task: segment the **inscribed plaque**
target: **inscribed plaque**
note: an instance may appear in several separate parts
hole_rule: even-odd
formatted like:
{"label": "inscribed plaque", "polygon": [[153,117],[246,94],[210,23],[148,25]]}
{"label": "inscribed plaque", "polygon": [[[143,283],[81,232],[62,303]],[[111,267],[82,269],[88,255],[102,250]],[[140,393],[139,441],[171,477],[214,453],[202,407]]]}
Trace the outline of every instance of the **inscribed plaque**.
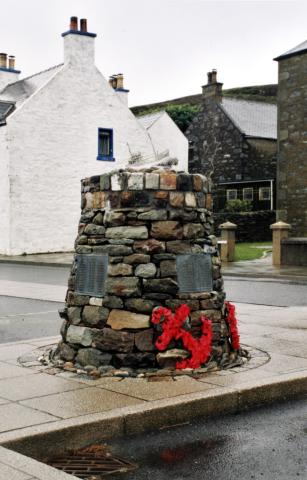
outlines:
{"label": "inscribed plaque", "polygon": [[198,254],[187,254],[177,255],[176,260],[177,272],[177,276],[179,288],[179,293],[189,293],[208,292],[213,290],[212,271],[212,256],[207,253],[202,253]]}
{"label": "inscribed plaque", "polygon": [[76,259],[76,263],[77,267],[76,272],[76,294],[87,295],[97,297],[103,297],[105,293],[105,282],[107,277],[108,263],[108,255],[104,254],[100,255],[77,254]]}

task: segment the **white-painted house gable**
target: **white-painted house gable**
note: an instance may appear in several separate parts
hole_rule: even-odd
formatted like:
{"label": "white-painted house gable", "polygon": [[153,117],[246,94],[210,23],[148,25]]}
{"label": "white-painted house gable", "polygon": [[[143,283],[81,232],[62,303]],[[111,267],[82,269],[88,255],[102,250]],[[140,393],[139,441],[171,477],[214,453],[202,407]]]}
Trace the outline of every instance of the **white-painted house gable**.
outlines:
{"label": "white-painted house gable", "polygon": [[76,233],[75,228],[80,212],[80,178],[96,175],[128,163],[131,158],[155,158],[155,149],[146,129],[139,123],[128,108],[125,89],[114,89],[95,66],[94,51],[95,34],[86,31],[86,21],[78,31],[77,19],[73,16],[70,30],[63,34],[64,46],[64,63],[22,80],[15,81],[19,72],[13,68],[6,67],[6,58],[0,55],[0,127],[0,223],[1,227],[0,244],[0,254],[14,254],[63,251],[72,250]]}

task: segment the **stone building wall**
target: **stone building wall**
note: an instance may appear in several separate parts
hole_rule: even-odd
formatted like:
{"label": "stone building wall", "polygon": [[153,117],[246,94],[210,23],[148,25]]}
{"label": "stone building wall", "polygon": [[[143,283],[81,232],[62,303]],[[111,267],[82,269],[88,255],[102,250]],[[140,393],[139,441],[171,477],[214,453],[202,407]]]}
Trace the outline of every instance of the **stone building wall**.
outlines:
{"label": "stone building wall", "polygon": [[307,236],[307,192],[306,188],[307,182],[307,52],[297,55],[279,59],[278,115],[278,127],[279,159],[277,181],[277,218],[292,225],[291,236]]}

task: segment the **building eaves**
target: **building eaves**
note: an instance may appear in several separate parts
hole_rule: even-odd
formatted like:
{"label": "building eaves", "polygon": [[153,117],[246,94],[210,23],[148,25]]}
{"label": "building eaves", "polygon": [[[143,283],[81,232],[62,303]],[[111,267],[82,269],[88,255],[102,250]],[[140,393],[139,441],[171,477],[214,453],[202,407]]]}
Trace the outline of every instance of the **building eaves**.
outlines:
{"label": "building eaves", "polygon": [[281,55],[273,59],[276,61],[279,61],[284,59],[299,55],[306,53],[307,53],[307,40],[305,41],[293,48]]}
{"label": "building eaves", "polygon": [[145,115],[143,115],[136,117],[137,119],[142,125],[146,130],[148,129],[166,112],[163,110],[164,111],[160,111]]}

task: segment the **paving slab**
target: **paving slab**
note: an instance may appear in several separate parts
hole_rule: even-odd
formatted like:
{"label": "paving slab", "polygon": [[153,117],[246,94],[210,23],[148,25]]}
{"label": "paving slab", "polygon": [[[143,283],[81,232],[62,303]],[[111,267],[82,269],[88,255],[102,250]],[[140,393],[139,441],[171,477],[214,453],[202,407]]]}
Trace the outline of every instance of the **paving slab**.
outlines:
{"label": "paving slab", "polygon": [[[13,378],[32,375],[38,373],[36,372],[21,366],[8,364],[9,363],[0,362],[0,381],[7,378]],[[2,393],[0,387],[0,394]]]}
{"label": "paving slab", "polygon": [[40,411],[17,404],[11,403],[9,404],[0,405],[0,432],[4,432],[9,431],[13,429],[19,429],[30,426],[42,424],[53,421],[57,420],[56,417]]}
{"label": "paving slab", "polygon": [[30,400],[22,401],[21,404],[42,412],[46,412],[61,418],[69,418],[99,412],[110,410],[129,405],[134,405],[142,401],[137,399],[137,398],[93,387],[85,387],[83,386],[77,390],[53,395],[44,396]]}
{"label": "paving slab", "polygon": [[0,480],[32,480],[30,476],[26,473],[18,470],[10,466],[8,466],[0,462]]}
{"label": "paving slab", "polygon": [[17,297],[55,302],[62,302],[65,297],[67,289],[67,286],[37,283],[26,282],[22,282],[6,280],[0,280],[0,291],[2,296]]}

